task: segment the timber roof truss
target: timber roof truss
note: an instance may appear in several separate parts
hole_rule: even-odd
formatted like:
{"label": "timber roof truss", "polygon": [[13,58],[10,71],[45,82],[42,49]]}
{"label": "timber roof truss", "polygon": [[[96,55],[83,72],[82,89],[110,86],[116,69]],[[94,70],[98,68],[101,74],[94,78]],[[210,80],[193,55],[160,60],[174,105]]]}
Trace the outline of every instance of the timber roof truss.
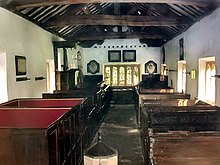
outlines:
{"label": "timber roof truss", "polygon": [[218,0],[82,0],[20,0],[0,0],[0,5],[10,11],[19,15],[52,33],[57,35],[68,41],[72,41],[80,43],[85,43],[87,42],[92,43],[101,42],[107,39],[132,38],[138,38],[142,42],[146,43],[149,46],[160,46],[186,30],[192,25],[215,10],[218,6]]}

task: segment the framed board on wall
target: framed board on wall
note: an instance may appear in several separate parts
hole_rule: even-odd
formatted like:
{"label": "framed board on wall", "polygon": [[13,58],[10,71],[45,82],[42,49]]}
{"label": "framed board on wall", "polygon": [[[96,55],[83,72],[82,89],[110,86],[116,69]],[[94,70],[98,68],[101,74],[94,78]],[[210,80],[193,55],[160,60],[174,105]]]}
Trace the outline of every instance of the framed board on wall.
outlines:
{"label": "framed board on wall", "polygon": [[26,75],[26,57],[22,56],[20,56],[16,55],[15,58],[16,73],[16,76],[25,75]]}
{"label": "framed board on wall", "polygon": [[179,58],[180,62],[182,60],[184,60],[184,40],[182,37],[179,41]]}
{"label": "framed board on wall", "polygon": [[145,64],[145,73],[152,74],[157,73],[157,64],[153,61],[151,60],[146,63]]}
{"label": "framed board on wall", "polygon": [[136,50],[123,50],[123,62],[135,62],[136,60]]}
{"label": "framed board on wall", "polygon": [[95,74],[99,72],[100,70],[100,65],[97,61],[93,60],[91,60],[87,65],[87,72],[93,74]]}
{"label": "framed board on wall", "polygon": [[108,62],[121,62],[121,51],[119,50],[112,50],[108,51]]}

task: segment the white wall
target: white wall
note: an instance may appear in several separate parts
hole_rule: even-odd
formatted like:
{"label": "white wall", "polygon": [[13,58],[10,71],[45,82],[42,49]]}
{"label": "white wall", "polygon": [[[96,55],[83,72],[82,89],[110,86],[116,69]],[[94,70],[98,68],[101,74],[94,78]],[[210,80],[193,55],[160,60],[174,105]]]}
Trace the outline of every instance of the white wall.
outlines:
{"label": "white wall", "polygon": [[[9,99],[20,97],[41,97],[42,92],[46,92],[46,80],[36,81],[33,79],[37,76],[42,76],[47,77],[46,70],[46,65],[47,59],[53,59],[53,51],[52,40],[53,36],[49,33],[26,20],[0,7],[0,52],[6,52],[7,56],[7,61],[8,93]],[[27,61],[27,76],[32,79],[29,81],[16,82],[15,57],[15,55],[25,56]]]}
{"label": "white wall", "polygon": [[[178,54],[179,54],[178,46],[179,39],[183,37],[184,39],[184,44],[185,58],[187,66],[187,71],[190,71],[192,69],[196,69],[198,72],[198,64],[199,58],[210,57],[215,56],[216,58],[217,74],[220,74],[220,70],[218,66],[220,66],[220,45],[219,47],[220,39],[220,35],[219,31],[220,27],[220,10],[219,8],[210,15],[204,18],[189,28],[186,32],[170,41],[165,46],[166,54],[166,58],[168,69],[177,69]],[[195,98],[198,94],[198,78],[195,80],[191,80],[189,76],[187,76],[187,93],[190,93]],[[220,80],[218,77],[216,80],[216,104],[220,106],[220,93],[218,92],[220,87]],[[176,86],[176,73],[170,73],[174,76],[171,76]]]}
{"label": "white wall", "polygon": [[160,50],[161,51],[159,47],[147,47],[147,45],[144,45],[140,43],[138,39],[116,39],[112,40],[105,40],[105,42],[101,45],[95,45],[91,48],[84,48],[82,49],[83,61],[83,73],[84,75],[88,75],[91,73],[87,73],[87,62],[88,64],[90,60],[96,59],[97,62],[100,63],[100,72],[96,74],[102,74],[102,64],[108,63],[108,51],[111,50],[136,50],[136,63],[142,64],[141,65],[141,69],[142,75],[144,72],[144,64],[150,60],[152,60],[156,62],[158,66],[158,70],[157,68],[158,73],[160,73],[161,54]]}

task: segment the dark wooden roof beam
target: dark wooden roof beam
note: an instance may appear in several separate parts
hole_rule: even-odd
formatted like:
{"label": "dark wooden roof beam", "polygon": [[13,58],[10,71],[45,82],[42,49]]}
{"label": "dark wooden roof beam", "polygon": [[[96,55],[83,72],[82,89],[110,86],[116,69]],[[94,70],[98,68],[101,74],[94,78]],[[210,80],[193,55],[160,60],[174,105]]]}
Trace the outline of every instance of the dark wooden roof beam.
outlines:
{"label": "dark wooden roof beam", "polygon": [[[48,1],[42,0],[13,0],[7,3],[5,2],[0,1],[1,2],[0,6],[2,6],[6,8],[14,8],[19,9],[31,7],[43,6],[60,5],[68,4],[68,5],[72,4],[91,3],[103,3],[103,1],[103,0],[61,0],[46,0]],[[104,2],[107,3],[168,3],[173,4],[190,5],[195,6],[206,7],[210,6],[210,3],[214,3],[218,0],[105,0]]]}
{"label": "dark wooden roof beam", "polygon": [[[86,7],[82,8],[83,12],[87,15],[88,15],[92,14],[89,8],[90,7]],[[102,31],[98,26],[94,25],[94,28],[98,31],[96,32],[102,33]]]}
{"label": "dark wooden roof beam", "polygon": [[120,15],[120,3],[115,3],[114,6],[114,14],[116,15]]}
{"label": "dark wooden roof beam", "polygon": [[[105,9],[111,5],[112,4],[102,4],[104,5],[98,4],[94,4],[96,8],[100,11],[100,13],[107,15],[107,11]],[[105,26],[104,29],[104,31],[113,32],[111,27],[107,26]]]}
{"label": "dark wooden roof beam", "polygon": [[138,7],[142,4],[137,5],[139,4],[134,4],[131,8],[127,13],[127,15],[131,15],[135,13],[138,9]]}
{"label": "dark wooden roof beam", "polygon": [[162,26],[175,25],[188,24],[192,21],[188,19],[180,17],[172,17],[172,18],[160,16],[156,17],[150,16],[123,16],[103,15],[82,15],[78,16],[70,16],[64,19],[57,19],[53,21],[49,21],[45,23],[45,26],[48,27],[64,26],[71,25],[98,25],[127,26]]}
{"label": "dark wooden roof beam", "polygon": [[161,35],[156,34],[142,33],[132,33],[128,32],[126,33],[110,33],[98,35],[99,34],[90,35],[86,35],[75,37],[74,36],[70,39],[78,40],[76,41],[92,40],[96,40],[113,39],[122,39],[139,38],[156,39],[164,39],[165,37]]}
{"label": "dark wooden roof beam", "polygon": [[98,10],[103,14],[107,14],[107,13],[103,7],[99,4],[94,4],[97,9]]}

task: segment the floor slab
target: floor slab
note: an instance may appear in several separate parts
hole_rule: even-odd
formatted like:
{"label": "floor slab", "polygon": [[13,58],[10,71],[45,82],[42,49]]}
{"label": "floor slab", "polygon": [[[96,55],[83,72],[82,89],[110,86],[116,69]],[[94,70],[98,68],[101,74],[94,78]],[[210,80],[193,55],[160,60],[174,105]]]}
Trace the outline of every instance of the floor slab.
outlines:
{"label": "floor slab", "polygon": [[134,106],[135,105],[132,104],[128,105],[111,105],[110,110],[108,114],[102,124],[100,128],[101,134],[102,132],[102,141],[106,144],[112,147],[118,151],[119,159],[119,165],[144,165],[144,161],[142,153],[141,142],[139,130],[137,127],[135,119],[135,113]]}

